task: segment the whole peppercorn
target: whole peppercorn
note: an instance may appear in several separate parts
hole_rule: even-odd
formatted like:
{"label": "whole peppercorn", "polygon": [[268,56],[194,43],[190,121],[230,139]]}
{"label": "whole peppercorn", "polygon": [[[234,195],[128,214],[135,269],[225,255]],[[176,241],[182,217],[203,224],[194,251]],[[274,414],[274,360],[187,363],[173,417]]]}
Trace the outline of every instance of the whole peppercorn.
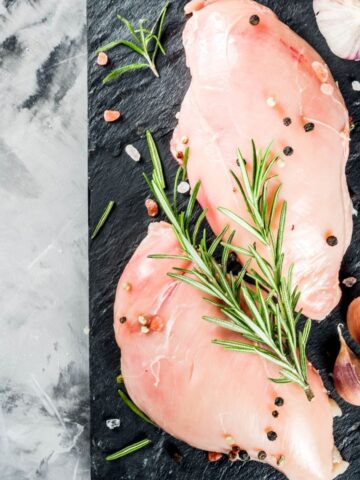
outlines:
{"label": "whole peppercorn", "polygon": [[326,240],[329,246],[336,246],[338,243],[338,239],[334,236],[332,235],[328,237],[327,238]]}
{"label": "whole peppercorn", "polygon": [[269,441],[275,441],[277,439],[277,435],[276,432],[272,431],[268,431],[270,432],[267,432],[267,436]]}
{"label": "whole peppercorn", "polygon": [[249,20],[250,24],[254,26],[258,25],[260,21],[260,19],[258,15],[252,15]]}
{"label": "whole peppercorn", "polygon": [[279,416],[279,412],[276,410],[275,409],[272,413],[272,415],[275,419],[276,418]]}
{"label": "whole peppercorn", "polygon": [[276,406],[280,407],[284,405],[284,399],[280,397],[278,397],[274,400],[276,401],[274,402]]}
{"label": "whole peppercorn", "polygon": [[266,452],[262,450],[262,452],[261,450],[258,454],[258,458],[260,461],[264,461],[267,457],[267,456]]}
{"label": "whole peppercorn", "polygon": [[283,124],[286,126],[290,126],[292,122],[291,118],[289,117],[285,117],[283,120]]}
{"label": "whole peppercorn", "polygon": [[283,150],[284,155],[289,156],[291,156],[294,152],[293,148],[290,146],[286,146]]}
{"label": "whole peppercorn", "polygon": [[244,462],[250,460],[250,456],[248,454],[245,450],[241,450],[239,453],[239,459]]}
{"label": "whole peppercorn", "polygon": [[313,130],[314,130],[315,126],[314,123],[310,122],[304,125],[304,128],[305,132],[309,132]]}

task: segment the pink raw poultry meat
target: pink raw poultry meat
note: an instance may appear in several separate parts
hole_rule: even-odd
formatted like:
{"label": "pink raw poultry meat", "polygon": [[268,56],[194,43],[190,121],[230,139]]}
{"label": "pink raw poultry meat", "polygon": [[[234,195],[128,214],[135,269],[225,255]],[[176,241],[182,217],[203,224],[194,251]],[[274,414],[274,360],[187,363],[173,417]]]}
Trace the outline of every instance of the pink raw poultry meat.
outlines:
{"label": "pink raw poultry meat", "polygon": [[[278,377],[278,368],[256,355],[230,352],[210,342],[215,338],[244,340],[237,334],[226,331],[202,319],[202,315],[221,316],[217,308],[202,300],[202,293],[185,284],[172,279],[166,274],[175,266],[187,267],[189,262],[149,259],[152,253],[182,254],[175,236],[168,223],[151,223],[148,235],[140,245],[125,269],[118,286],[115,305],[114,322],[117,343],[121,348],[121,370],[127,390],[134,402],[164,430],[195,447],[203,450],[228,453],[235,444],[242,450],[246,450],[252,459],[257,459],[260,451],[266,452],[266,462],[282,471],[291,480],[330,480],[348,466],[334,449],[331,405],[320,377],[313,368],[309,366],[309,381],[316,396],[312,402],[308,401],[302,389],[294,384],[278,385],[271,383],[267,377]],[[149,332],[142,327],[143,317],[151,321]],[[269,441],[268,434],[271,430],[278,435],[274,441]],[[274,406],[277,396],[284,400],[283,406]],[[276,419],[272,414],[275,409],[280,413]]]}
{"label": "pink raw poultry meat", "polygon": [[189,137],[190,156],[188,170],[191,186],[201,179],[202,187],[198,198],[202,206],[210,209],[207,217],[214,232],[218,234],[227,222],[237,230],[236,243],[246,246],[253,241],[252,237],[218,211],[217,206],[227,207],[243,217],[247,215],[244,203],[228,170],[236,168],[236,148],[240,148],[251,170],[250,140],[254,139],[258,148],[266,148],[272,140],[272,153],[282,153],[276,171],[283,186],[281,196],[289,203],[284,248],[286,268],[295,262],[295,280],[303,293],[300,302],[305,314],[315,319],[323,319],[339,302],[338,272],[342,258],[350,242],[352,231],[352,207],[345,180],[345,165],[348,157],[349,135],[349,118],[342,96],[323,60],[307,43],[277,19],[272,11],[250,0],[192,1],[187,7],[187,12],[195,11],[186,26],[183,37],[187,60],[192,76],[191,84],[182,105],[178,124],[172,142],[172,153],[179,158],[178,152],[184,151],[183,137]]}

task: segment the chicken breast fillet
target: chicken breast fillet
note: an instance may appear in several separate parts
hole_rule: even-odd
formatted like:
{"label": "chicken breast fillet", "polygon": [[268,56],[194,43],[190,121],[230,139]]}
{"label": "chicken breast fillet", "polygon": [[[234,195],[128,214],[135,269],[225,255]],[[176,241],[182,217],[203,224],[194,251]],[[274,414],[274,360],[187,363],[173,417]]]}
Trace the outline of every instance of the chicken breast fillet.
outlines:
{"label": "chicken breast fillet", "polygon": [[[351,239],[352,229],[352,206],[345,179],[345,168],[349,147],[349,118],[342,96],[327,66],[314,49],[279,20],[271,10],[250,0],[192,1],[185,10],[193,13],[185,28],[183,39],[187,61],[192,77],[191,84],[182,104],[178,124],[171,143],[173,155],[178,159],[184,150],[184,137],[188,137],[190,152],[188,174],[192,187],[200,179],[202,185],[198,199],[202,206],[209,209],[207,219],[217,235],[227,223],[239,232],[240,227],[218,211],[217,206],[226,207],[244,217],[248,216],[244,202],[230,173],[230,168],[240,173],[236,165],[236,149],[240,148],[251,172],[251,139],[263,150],[272,142],[272,152],[282,154],[275,172],[282,185],[281,198],[288,201],[288,211],[284,245],[285,267],[295,263],[295,281],[302,291],[301,304],[305,315],[321,320],[336,306],[340,298],[338,274],[342,259]],[[236,236],[237,243],[245,247],[254,240],[249,233],[242,230]]]}
{"label": "chicken breast fillet", "polygon": [[150,224],[148,235],[140,245],[129,262],[119,282],[115,301],[114,324],[117,342],[121,349],[121,370],[127,390],[133,401],[162,428],[172,435],[197,448],[209,451],[228,453],[235,447],[247,452],[251,459],[258,459],[259,452],[265,452],[265,461],[285,474],[291,480],[331,480],[348,465],[336,454],[336,464],[333,459],[334,445],[332,430],[332,408],[320,377],[309,364],[309,381],[315,395],[314,401],[309,402],[301,388],[293,384],[279,385],[271,383],[267,378],[279,376],[278,368],[256,355],[230,352],[210,342],[215,338],[244,340],[240,335],[226,331],[201,319],[203,315],[221,317],[216,307],[205,302],[201,292],[183,283],[171,279],[167,274],[174,266],[185,267],[190,265],[184,261],[149,259],[149,254],[160,253],[178,255],[181,251],[171,227],[163,222]]}

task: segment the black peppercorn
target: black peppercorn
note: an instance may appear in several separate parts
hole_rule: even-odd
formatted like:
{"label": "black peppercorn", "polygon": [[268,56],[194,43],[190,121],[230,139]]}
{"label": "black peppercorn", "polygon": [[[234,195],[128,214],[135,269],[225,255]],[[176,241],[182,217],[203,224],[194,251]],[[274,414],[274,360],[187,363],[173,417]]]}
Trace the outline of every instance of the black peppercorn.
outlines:
{"label": "black peppercorn", "polygon": [[248,454],[245,450],[241,450],[239,453],[239,458],[240,460],[246,462],[244,461],[249,461],[250,459],[249,455]]}
{"label": "black peppercorn", "polygon": [[250,24],[254,26],[258,25],[260,21],[260,19],[258,15],[252,15],[249,20]]}
{"label": "black peppercorn", "polygon": [[272,431],[268,431],[270,432],[267,432],[267,437],[269,441],[274,441],[277,439],[277,435],[276,432]]}
{"label": "black peppercorn", "polygon": [[264,461],[267,457],[267,455],[265,451],[260,451],[258,454],[258,458],[260,461]]}
{"label": "black peppercorn", "polygon": [[292,122],[291,118],[287,117],[286,116],[283,120],[283,124],[286,126],[290,126]]}
{"label": "black peppercorn", "polygon": [[276,410],[275,409],[272,413],[272,416],[276,418],[279,416],[279,412]]}
{"label": "black peppercorn", "polygon": [[123,317],[120,317],[119,320],[120,323],[123,324],[127,321],[127,319],[124,315]]}
{"label": "black peppercorn", "polygon": [[338,238],[332,235],[328,237],[327,238],[326,240],[329,246],[336,246],[338,243]]}
{"label": "black peppercorn", "polygon": [[291,156],[294,152],[293,148],[289,146],[286,146],[283,150],[284,155],[289,156]]}
{"label": "black peppercorn", "polygon": [[276,401],[274,402],[276,406],[280,407],[284,405],[284,399],[280,397],[278,397],[274,400]]}
{"label": "black peppercorn", "polygon": [[310,122],[304,125],[304,128],[305,132],[309,132],[313,130],[314,130],[315,126],[314,123]]}

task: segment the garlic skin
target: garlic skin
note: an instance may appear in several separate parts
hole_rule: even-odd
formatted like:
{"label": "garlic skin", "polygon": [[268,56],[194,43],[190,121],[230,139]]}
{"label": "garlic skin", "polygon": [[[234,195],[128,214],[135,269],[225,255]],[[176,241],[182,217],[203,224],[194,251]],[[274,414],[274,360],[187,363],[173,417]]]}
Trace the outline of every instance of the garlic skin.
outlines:
{"label": "garlic skin", "polygon": [[348,347],[342,335],[341,326],[339,326],[338,330],[340,342],[340,350],[335,363],[333,374],[335,387],[339,395],[347,402],[356,406],[360,406],[360,361]]}
{"label": "garlic skin", "polygon": [[360,344],[360,296],[359,298],[354,299],[350,305],[348,309],[347,316],[347,324],[350,334],[355,341]]}
{"label": "garlic skin", "polygon": [[360,0],[314,0],[313,5],[319,29],[326,40],[330,49],[338,56],[345,59],[354,60],[360,60]]}

